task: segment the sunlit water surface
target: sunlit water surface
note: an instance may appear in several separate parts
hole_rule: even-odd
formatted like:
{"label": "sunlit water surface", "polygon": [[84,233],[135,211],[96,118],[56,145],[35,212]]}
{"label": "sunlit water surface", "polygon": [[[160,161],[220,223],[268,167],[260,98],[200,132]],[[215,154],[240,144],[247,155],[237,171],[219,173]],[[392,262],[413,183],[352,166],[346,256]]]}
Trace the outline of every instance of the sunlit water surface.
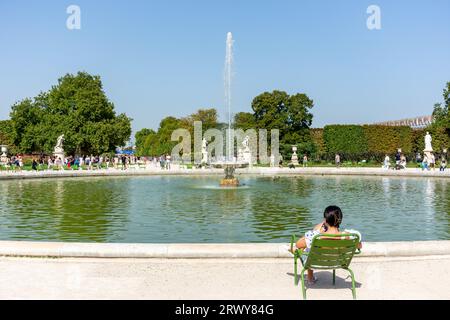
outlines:
{"label": "sunlit water surface", "polygon": [[0,181],[0,240],[18,240],[92,242],[180,243],[197,242],[204,243],[219,242],[288,242],[292,233],[301,234],[320,222],[324,208],[331,204],[339,205],[344,211],[343,227],[358,229],[366,241],[380,241],[450,239],[450,182],[446,179],[366,177],[239,177],[245,187],[225,189],[218,187],[220,177],[137,177],[70,179],[16,180]]}

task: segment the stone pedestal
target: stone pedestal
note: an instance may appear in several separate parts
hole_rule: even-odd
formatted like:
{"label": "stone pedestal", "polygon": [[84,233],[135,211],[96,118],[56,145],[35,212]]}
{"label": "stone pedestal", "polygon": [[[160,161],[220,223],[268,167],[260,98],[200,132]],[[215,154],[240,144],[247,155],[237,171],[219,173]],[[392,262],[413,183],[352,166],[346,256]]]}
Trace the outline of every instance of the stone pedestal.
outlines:
{"label": "stone pedestal", "polygon": [[292,147],[293,153],[291,159],[291,163],[296,166],[299,165],[298,158],[298,156],[296,152],[297,151],[297,147],[295,146]]}
{"label": "stone pedestal", "polygon": [[8,161],[7,150],[8,152],[7,147],[6,145],[2,145],[1,147],[1,151],[0,162],[2,164],[6,164]]}
{"label": "stone pedestal", "polygon": [[248,165],[252,165],[252,156],[250,150],[248,149],[249,150],[244,150],[243,155],[242,153],[243,160],[244,162],[250,164]]}
{"label": "stone pedestal", "polygon": [[276,163],[275,165],[275,156],[272,154],[270,157],[270,167],[275,167]]}
{"label": "stone pedestal", "polygon": [[202,151],[202,158],[201,163],[202,165],[206,165],[208,162],[208,152],[206,151]]}
{"label": "stone pedestal", "polygon": [[244,161],[243,150],[240,148],[239,147],[237,157],[237,161],[242,162]]}
{"label": "stone pedestal", "polygon": [[429,159],[430,159],[433,153],[433,149],[427,148],[429,149],[424,149],[423,151],[425,156]]}
{"label": "stone pedestal", "polygon": [[56,161],[59,157],[61,160],[62,165],[64,165],[65,159],[65,154],[63,150],[59,150],[55,148],[53,155],[55,158]]}

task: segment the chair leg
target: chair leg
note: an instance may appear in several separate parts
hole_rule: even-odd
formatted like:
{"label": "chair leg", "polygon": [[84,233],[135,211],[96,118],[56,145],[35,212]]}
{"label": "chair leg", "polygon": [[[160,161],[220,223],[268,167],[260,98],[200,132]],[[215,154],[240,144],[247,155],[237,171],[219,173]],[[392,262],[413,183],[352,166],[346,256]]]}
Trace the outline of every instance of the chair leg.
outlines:
{"label": "chair leg", "polygon": [[296,255],[294,258],[294,283],[297,287],[298,283],[298,260]]}
{"label": "chair leg", "polygon": [[336,271],[337,270],[333,269],[333,285],[335,285],[335,284],[336,280],[335,282],[336,278]]}
{"label": "chair leg", "polygon": [[356,299],[356,295],[355,280],[353,271],[349,268],[346,269],[349,271],[349,272],[351,276],[352,280],[352,291],[354,301]]}
{"label": "chair leg", "polygon": [[306,291],[304,278],[304,274],[307,269],[303,268],[301,274],[301,281],[302,289],[303,299],[306,300]]}

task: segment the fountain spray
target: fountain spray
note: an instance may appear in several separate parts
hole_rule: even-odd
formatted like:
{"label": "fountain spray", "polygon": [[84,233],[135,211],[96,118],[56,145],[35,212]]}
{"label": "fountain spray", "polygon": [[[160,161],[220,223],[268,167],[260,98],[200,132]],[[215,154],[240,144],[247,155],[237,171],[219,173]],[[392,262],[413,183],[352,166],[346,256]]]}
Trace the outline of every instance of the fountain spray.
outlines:
{"label": "fountain spray", "polygon": [[226,42],[226,48],[225,69],[224,76],[225,100],[228,110],[228,151],[227,160],[232,162],[233,158],[234,150],[232,140],[231,121],[232,123],[231,114],[231,95],[232,73],[233,51],[233,42],[232,33],[228,31]]}

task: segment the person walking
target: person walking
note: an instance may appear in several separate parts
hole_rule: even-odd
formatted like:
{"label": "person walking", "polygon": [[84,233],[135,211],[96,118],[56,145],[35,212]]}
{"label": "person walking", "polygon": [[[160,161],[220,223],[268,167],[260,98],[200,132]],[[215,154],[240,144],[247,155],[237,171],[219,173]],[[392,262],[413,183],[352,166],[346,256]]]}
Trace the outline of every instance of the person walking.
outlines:
{"label": "person walking", "polygon": [[440,163],[440,172],[444,172],[446,168],[447,164],[446,160],[443,156]]}
{"label": "person walking", "polygon": [[435,166],[436,160],[434,154],[431,154],[429,161],[429,165],[430,169],[432,168],[434,172],[435,170]]}
{"label": "person walking", "polygon": [[383,168],[385,169],[389,169],[390,165],[390,159],[389,155],[386,154],[385,156]]}
{"label": "person walking", "polygon": [[426,170],[424,169],[429,170],[428,163],[429,160],[428,159],[427,155],[424,155],[422,163],[422,171]]}
{"label": "person walking", "polygon": [[303,158],[303,167],[307,167],[308,158],[306,154],[305,154]]}
{"label": "person walking", "polygon": [[168,155],[166,157],[166,169],[169,170],[171,169],[171,157],[172,156]]}
{"label": "person walking", "polygon": [[336,168],[340,168],[341,164],[341,162],[340,155],[338,154],[335,155],[335,160]]}
{"label": "person walking", "polygon": [[38,167],[37,169],[38,164],[36,160],[36,159],[33,158],[32,165],[32,170],[34,171],[38,171]]}
{"label": "person walking", "polygon": [[51,170],[53,166],[53,162],[51,157],[48,157],[48,162],[47,160],[48,166],[48,170]]}

